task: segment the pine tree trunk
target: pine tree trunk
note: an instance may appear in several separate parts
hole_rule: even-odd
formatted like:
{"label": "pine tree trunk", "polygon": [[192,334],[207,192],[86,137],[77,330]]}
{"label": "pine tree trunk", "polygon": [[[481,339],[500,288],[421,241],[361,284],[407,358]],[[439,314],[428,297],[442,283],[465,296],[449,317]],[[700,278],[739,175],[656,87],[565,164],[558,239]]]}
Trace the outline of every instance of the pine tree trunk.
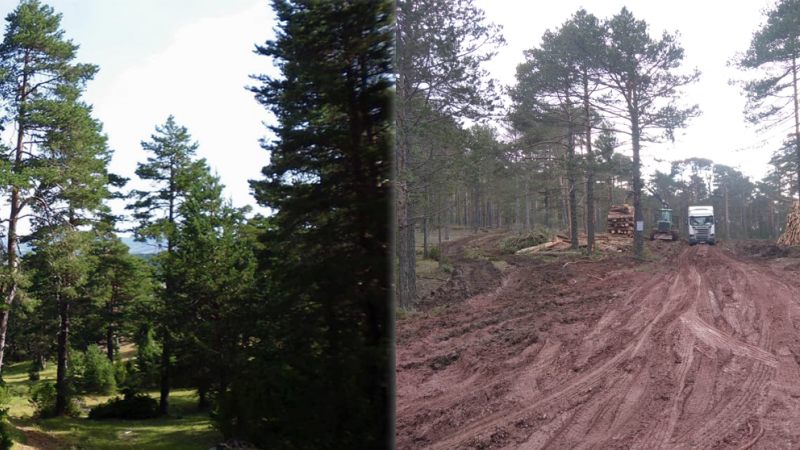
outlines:
{"label": "pine tree trunk", "polygon": [[[446,219],[444,224],[445,226],[445,240],[448,241],[450,240],[449,234],[451,217],[452,218],[454,213],[450,208],[450,199],[448,194],[445,197]],[[442,254],[442,250],[440,247],[440,259]]]}
{"label": "pine tree trunk", "polygon": [[69,327],[70,323],[69,316],[69,302],[63,299],[60,293],[60,287],[57,280],[56,293],[56,302],[59,306],[60,326],[58,336],[57,367],[55,415],[59,417],[65,414],[67,406],[69,390],[67,376],[67,360]]}
{"label": "pine tree trunk", "polygon": [[520,234],[520,206],[519,189],[519,185],[517,176],[515,174],[515,232],[516,236]]}
{"label": "pine tree trunk", "polygon": [[730,239],[730,233],[729,229],[730,225],[729,214],[729,209],[728,194],[727,181],[724,185],[725,203],[725,227],[726,239]]}
{"label": "pine tree trunk", "polygon": [[438,233],[438,266],[441,270],[443,256],[442,239],[441,213],[437,215]]}
{"label": "pine tree trunk", "polygon": [[172,348],[172,337],[170,331],[166,326],[162,326],[162,344],[161,367],[161,384],[159,408],[161,415],[169,415],[169,397],[171,385],[171,372],[170,368],[171,364]]}
{"label": "pine tree trunk", "polygon": [[531,230],[531,212],[530,214],[531,202],[530,197],[528,191],[528,180],[526,175],[524,190],[525,188],[525,227],[527,230]]}
{"label": "pine tree trunk", "polygon": [[106,336],[107,356],[110,362],[114,363],[114,348],[115,350],[114,341],[114,331],[113,320],[111,319],[113,312],[112,302],[108,301],[106,304],[106,308],[109,315],[109,322],[106,328]]}
{"label": "pine tree trunk", "polygon": [[798,179],[798,193],[800,196],[800,106],[798,103],[798,92],[797,69],[797,64],[796,57],[793,54],[792,61],[793,89],[794,93],[793,97],[795,122],[795,147],[797,162],[797,167],[796,167]]}
{"label": "pine tree trunk", "polygon": [[424,216],[422,224],[423,230],[423,259],[428,259],[428,218]]}
{"label": "pine tree trunk", "polygon": [[632,136],[633,158],[634,223],[634,253],[637,258],[644,259],[644,234],[643,229],[640,229],[639,225],[643,220],[643,211],[641,205],[641,193],[642,187],[640,153],[640,139],[639,118],[637,114],[638,104],[634,104],[631,112],[631,126]]}

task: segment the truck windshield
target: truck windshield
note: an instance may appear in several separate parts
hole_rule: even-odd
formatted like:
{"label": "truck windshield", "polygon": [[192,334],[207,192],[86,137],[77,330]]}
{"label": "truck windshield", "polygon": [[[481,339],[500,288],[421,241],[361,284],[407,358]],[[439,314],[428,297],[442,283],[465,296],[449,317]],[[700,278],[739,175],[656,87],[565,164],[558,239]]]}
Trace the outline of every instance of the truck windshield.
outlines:
{"label": "truck windshield", "polygon": [[690,225],[694,226],[713,225],[714,221],[713,216],[702,216],[700,217],[690,217]]}
{"label": "truck windshield", "polygon": [[671,219],[670,215],[671,215],[670,211],[662,211],[660,221],[667,221],[667,222],[671,221]]}

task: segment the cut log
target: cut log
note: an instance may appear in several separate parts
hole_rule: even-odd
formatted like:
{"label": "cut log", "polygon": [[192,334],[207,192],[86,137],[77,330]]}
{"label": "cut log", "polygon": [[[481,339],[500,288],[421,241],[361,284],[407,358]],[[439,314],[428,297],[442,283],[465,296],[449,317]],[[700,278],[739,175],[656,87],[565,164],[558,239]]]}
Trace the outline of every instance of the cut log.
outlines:
{"label": "cut log", "polygon": [[531,247],[526,248],[516,251],[515,254],[519,254],[532,252],[536,252],[540,250],[550,248],[562,242],[560,241],[556,241],[554,242],[550,242]]}
{"label": "cut log", "polygon": [[785,232],[780,237],[777,242],[780,244],[791,246],[795,246],[800,245],[800,202],[795,199],[791,211],[787,216],[787,223]]}

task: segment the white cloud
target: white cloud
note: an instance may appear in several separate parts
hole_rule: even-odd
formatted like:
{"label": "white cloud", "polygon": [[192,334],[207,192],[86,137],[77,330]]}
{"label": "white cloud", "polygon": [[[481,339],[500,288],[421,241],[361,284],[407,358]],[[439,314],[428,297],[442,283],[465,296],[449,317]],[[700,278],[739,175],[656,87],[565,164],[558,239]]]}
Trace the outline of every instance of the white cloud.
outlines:
{"label": "white cloud", "polygon": [[109,145],[115,152],[110,167],[111,171],[132,179],[130,186],[144,187],[136,182],[134,173],[137,162],[144,161],[148,155],[141,149],[141,141],[150,139],[157,125],[162,125],[170,114],[174,115],[177,123],[187,127],[194,140],[199,142],[198,156],[206,158],[212,170],[217,171],[227,188],[226,193],[237,206],[256,205],[246,180],[261,178],[260,169],[268,163],[268,153],[259,146],[258,140],[269,132],[261,122],[269,119],[267,111],[255,101],[252,94],[245,90],[245,85],[255,84],[248,78],[250,74],[276,73],[269,58],[253,54],[254,44],[261,44],[273,36],[274,15],[266,3],[260,2],[243,11],[227,16],[201,19],[176,31],[170,43],[162,50],[139,61],[133,66],[119,72],[110,79],[102,79],[102,70],[98,77],[98,86],[87,91],[86,100],[94,105],[95,116],[104,123],[104,131],[109,135]]}

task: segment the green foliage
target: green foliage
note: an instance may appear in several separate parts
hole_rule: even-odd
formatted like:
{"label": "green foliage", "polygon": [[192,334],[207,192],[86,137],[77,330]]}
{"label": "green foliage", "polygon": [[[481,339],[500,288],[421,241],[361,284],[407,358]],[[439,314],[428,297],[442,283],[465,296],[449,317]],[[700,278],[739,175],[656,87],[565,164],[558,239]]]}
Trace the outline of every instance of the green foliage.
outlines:
{"label": "green foliage", "polygon": [[498,245],[503,254],[510,254],[522,249],[548,242],[555,236],[555,231],[550,229],[544,229],[542,230],[533,231],[524,235],[505,238],[499,241]]}
{"label": "green foliage", "polygon": [[162,351],[160,346],[154,339],[155,333],[152,327],[144,330],[143,334],[137,342],[136,365],[136,384],[143,388],[157,385],[159,378],[159,369]]}
{"label": "green foliage", "polygon": [[38,416],[42,418],[51,417],[55,414],[56,396],[56,388],[54,383],[46,382],[43,383],[30,385],[30,402],[33,406]]}
{"label": "green foliage", "polygon": [[28,370],[28,379],[31,381],[38,381],[40,378],[40,372],[42,368],[38,360],[36,359],[31,361],[30,366]]}
{"label": "green foliage", "polygon": [[388,290],[388,185],[392,146],[395,140],[390,121],[393,93],[393,2],[320,2],[312,8],[293,2],[277,0],[272,3],[278,20],[277,39],[257,48],[258,53],[272,58],[283,73],[279,76],[254,76],[261,86],[251,88],[259,102],[276,116],[277,124],[269,127],[275,138],[262,144],[270,153],[270,163],[262,171],[264,178],[251,183],[257,202],[276,211],[264,225],[258,266],[265,277],[257,282],[252,308],[239,327],[248,346],[229,370],[228,389],[217,399],[219,427],[226,436],[241,437],[259,446],[272,448],[336,446],[347,448],[376,448],[387,440],[388,426],[381,416],[389,404],[389,388],[385,368],[388,363],[389,310],[385,300]]}
{"label": "green foliage", "polygon": [[128,386],[128,382],[132,377],[134,370],[134,365],[132,361],[123,361],[118,358],[114,360],[113,366],[115,383],[118,388],[121,387]]}
{"label": "green foliage", "polygon": [[8,417],[9,408],[7,407],[10,403],[13,395],[10,388],[5,385],[0,385],[0,450],[11,450],[14,444],[13,441],[12,436],[13,425],[9,422]]}
{"label": "green foliage", "polygon": [[439,261],[439,247],[437,246],[433,246],[429,248],[428,254],[429,258]]}
{"label": "green foliage", "polygon": [[135,391],[131,389],[124,389],[124,398],[115,397],[91,409],[87,418],[94,420],[116,419],[139,420],[153,418],[159,416],[158,402],[147,394]]}
{"label": "green foliage", "polygon": [[88,347],[85,353],[81,383],[82,390],[86,393],[92,393],[104,395],[113,394],[116,390],[117,386],[115,376],[115,367],[103,352],[99,349],[97,345],[93,344]]}

